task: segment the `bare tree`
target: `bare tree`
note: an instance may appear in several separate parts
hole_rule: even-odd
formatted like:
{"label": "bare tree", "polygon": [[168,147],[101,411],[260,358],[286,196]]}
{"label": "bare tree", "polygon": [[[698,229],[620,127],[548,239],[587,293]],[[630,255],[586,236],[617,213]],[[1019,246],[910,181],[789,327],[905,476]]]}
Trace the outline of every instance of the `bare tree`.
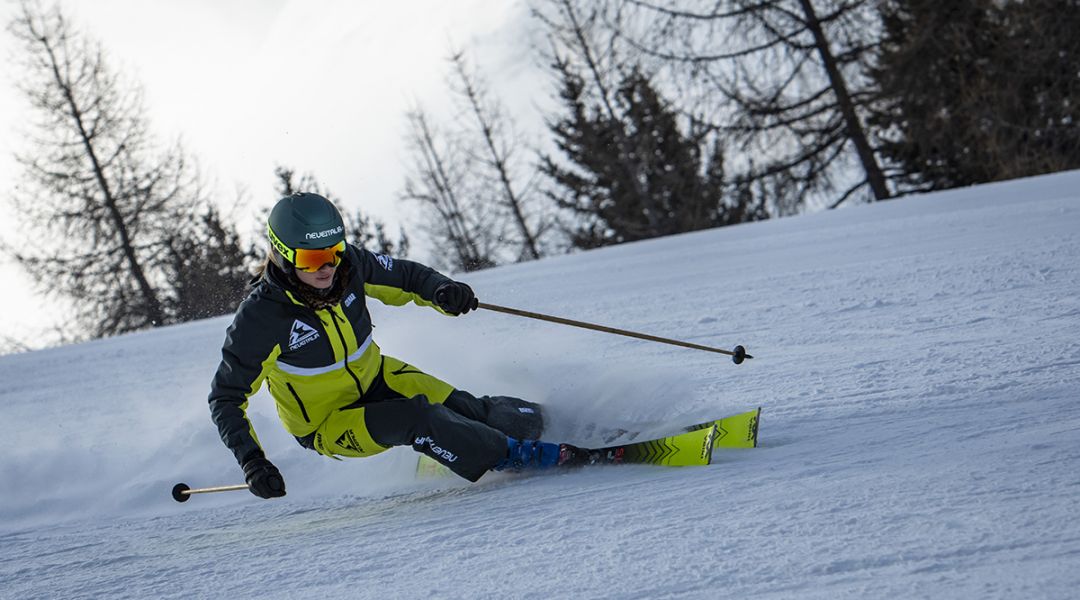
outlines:
{"label": "bare tree", "polygon": [[[13,253],[44,292],[71,298],[76,321],[87,335],[97,337],[175,322],[190,313],[178,308],[192,300],[174,286],[177,274],[175,257],[177,236],[204,205],[198,174],[178,144],[162,153],[153,141],[144,114],[139,86],[125,82],[108,67],[102,47],[76,32],[57,7],[47,10],[27,0],[8,28],[24,46],[25,77],[21,87],[37,113],[31,149],[19,157],[29,184],[19,189],[13,199],[27,238]],[[204,263],[189,268],[209,268]],[[234,268],[243,269],[242,260]]]}
{"label": "bare tree", "polygon": [[526,147],[513,133],[511,121],[498,101],[492,97],[479,75],[470,69],[463,52],[457,51],[451,54],[454,78],[451,88],[470,116],[478,143],[473,155],[482,170],[476,176],[490,181],[496,200],[509,214],[517,238],[519,260],[538,259],[542,256],[539,238],[546,230],[539,217],[532,217],[531,213],[536,205],[533,195],[535,174],[530,180],[522,182],[518,172],[525,169],[520,163],[519,151]]}
{"label": "bare tree", "polygon": [[407,179],[402,197],[416,202],[423,208],[427,231],[452,268],[476,270],[502,263],[538,259],[554,244],[548,239],[556,224],[549,213],[550,205],[537,192],[538,171],[523,153],[530,148],[515,132],[515,125],[476,68],[470,65],[463,50],[454,50],[448,58],[451,68],[447,83],[454,112],[441,128],[434,124],[429,113],[418,106],[407,114],[410,127],[409,140],[412,156],[412,173]]}
{"label": "bare tree", "polygon": [[[873,0],[723,0],[706,5],[686,1],[661,3],[642,0],[608,0],[588,3],[590,19],[607,32],[607,47],[626,53],[635,53],[668,83],[684,114],[732,137],[741,155],[733,175],[749,185],[785,195],[773,199],[774,214],[794,213],[811,198],[837,205],[867,189],[872,200],[892,196],[863,122],[873,96],[864,75],[879,32]],[[564,8],[575,0],[547,0]]]}
{"label": "bare tree", "polygon": [[31,348],[26,343],[8,335],[2,335],[0,338],[0,355],[14,354],[31,351]]}
{"label": "bare tree", "polygon": [[409,143],[413,162],[405,183],[402,199],[419,203],[425,210],[426,228],[439,253],[433,263],[445,262],[449,268],[471,271],[492,267],[498,264],[498,249],[506,235],[505,224],[486,208],[477,192],[472,161],[475,160],[460,146],[460,140],[454,136],[443,136],[431,125],[429,116],[418,106],[406,115],[410,124]]}

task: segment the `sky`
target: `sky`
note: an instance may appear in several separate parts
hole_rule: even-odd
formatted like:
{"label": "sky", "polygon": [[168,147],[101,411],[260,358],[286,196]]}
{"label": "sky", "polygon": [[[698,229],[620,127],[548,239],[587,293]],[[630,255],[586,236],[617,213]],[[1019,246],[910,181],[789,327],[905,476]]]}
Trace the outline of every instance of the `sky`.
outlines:
{"label": "sky", "polygon": [[[446,93],[447,57],[451,48],[464,48],[525,133],[542,126],[541,107],[550,101],[545,77],[531,49],[532,24],[523,1],[481,0],[385,2],[258,0],[154,0],[67,0],[60,3],[79,30],[97,39],[107,51],[111,67],[142,85],[149,125],[163,143],[179,139],[195,158],[224,206],[232,206],[241,194],[251,205],[239,207],[238,219],[274,202],[273,170],[278,164],[314,174],[351,211],[357,207],[389,224],[391,231],[415,221],[415,212],[395,200],[405,181],[405,111],[417,104],[445,119],[452,117]],[[51,323],[62,323],[62,309],[32,294],[28,277],[9,262],[0,262],[4,293],[0,295],[0,338],[27,339]],[[12,191],[22,175],[14,157],[24,136],[29,106],[14,86],[20,75],[9,57],[17,48],[5,27],[0,42],[0,176]],[[8,202],[0,200],[0,236],[10,240],[16,224]],[[13,1],[0,0],[0,18],[6,26],[17,7]]]}

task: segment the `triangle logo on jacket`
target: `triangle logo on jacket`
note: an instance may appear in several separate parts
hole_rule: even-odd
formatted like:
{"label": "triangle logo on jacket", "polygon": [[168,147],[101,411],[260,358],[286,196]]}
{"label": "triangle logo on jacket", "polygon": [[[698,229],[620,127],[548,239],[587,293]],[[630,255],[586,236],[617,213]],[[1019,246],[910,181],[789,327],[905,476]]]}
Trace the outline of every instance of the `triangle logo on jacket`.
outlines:
{"label": "triangle logo on jacket", "polygon": [[290,332],[289,347],[290,350],[295,350],[313,341],[319,337],[318,331],[311,326],[296,318],[293,324]]}

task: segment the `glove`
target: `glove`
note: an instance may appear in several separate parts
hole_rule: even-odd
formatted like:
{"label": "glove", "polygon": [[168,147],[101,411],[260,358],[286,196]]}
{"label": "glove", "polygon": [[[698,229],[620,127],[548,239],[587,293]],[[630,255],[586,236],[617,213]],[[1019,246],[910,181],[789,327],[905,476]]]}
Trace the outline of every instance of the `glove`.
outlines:
{"label": "glove", "polygon": [[471,287],[464,283],[453,281],[441,284],[436,290],[434,299],[436,304],[444,311],[455,316],[466,313],[477,308],[478,302]]}
{"label": "glove", "polygon": [[249,460],[243,465],[246,481],[251,492],[258,497],[266,499],[280,497],[286,494],[284,481],[278,469],[266,458],[257,457]]}

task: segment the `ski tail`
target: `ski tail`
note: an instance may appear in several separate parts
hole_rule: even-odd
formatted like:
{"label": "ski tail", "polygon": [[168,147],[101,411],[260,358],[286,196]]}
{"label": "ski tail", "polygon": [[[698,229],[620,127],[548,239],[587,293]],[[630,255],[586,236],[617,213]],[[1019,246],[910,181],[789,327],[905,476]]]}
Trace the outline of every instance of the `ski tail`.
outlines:
{"label": "ski tail", "polygon": [[419,458],[416,466],[415,477],[418,479],[438,479],[455,477],[455,474],[451,470],[434,459],[424,454],[419,454]]}
{"label": "ski tail", "polygon": [[711,426],[715,427],[716,434],[713,443],[713,448],[755,448],[758,444],[758,432],[761,409],[760,407],[751,411],[687,427],[685,431],[695,431],[707,429]]}

